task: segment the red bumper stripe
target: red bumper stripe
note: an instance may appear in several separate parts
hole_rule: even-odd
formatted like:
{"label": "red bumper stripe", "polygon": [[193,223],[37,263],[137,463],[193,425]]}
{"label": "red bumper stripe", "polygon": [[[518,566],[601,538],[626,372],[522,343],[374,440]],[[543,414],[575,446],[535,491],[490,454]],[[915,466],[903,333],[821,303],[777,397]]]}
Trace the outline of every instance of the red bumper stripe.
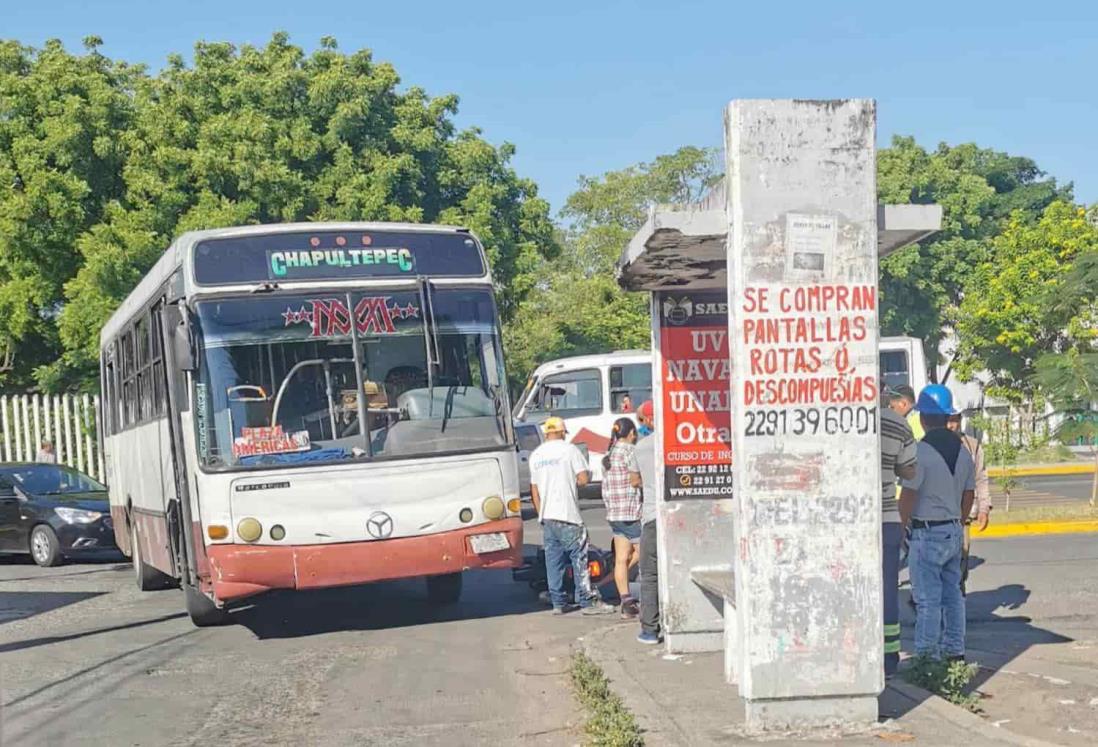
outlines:
{"label": "red bumper stripe", "polygon": [[[374,541],[320,545],[282,546],[232,545],[212,545],[207,548],[215,595],[219,600],[233,600],[275,589],[307,589],[359,584],[385,580],[452,573],[475,568],[513,568],[522,564],[523,535],[521,518],[516,517],[439,534]],[[510,549],[481,555],[472,552],[468,536],[502,531],[509,539]]]}

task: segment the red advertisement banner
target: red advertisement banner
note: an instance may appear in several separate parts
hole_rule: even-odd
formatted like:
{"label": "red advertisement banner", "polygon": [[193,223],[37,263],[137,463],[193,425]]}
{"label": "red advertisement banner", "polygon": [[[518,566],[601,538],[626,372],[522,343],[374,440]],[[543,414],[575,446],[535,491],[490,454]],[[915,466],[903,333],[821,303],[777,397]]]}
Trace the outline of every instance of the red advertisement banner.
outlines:
{"label": "red advertisement banner", "polygon": [[665,474],[665,500],[681,500],[705,498],[727,498],[732,496],[730,390],[727,299],[723,292],[662,293],[659,300],[660,322],[660,372],[662,387],[662,418],[660,422],[663,437]]}

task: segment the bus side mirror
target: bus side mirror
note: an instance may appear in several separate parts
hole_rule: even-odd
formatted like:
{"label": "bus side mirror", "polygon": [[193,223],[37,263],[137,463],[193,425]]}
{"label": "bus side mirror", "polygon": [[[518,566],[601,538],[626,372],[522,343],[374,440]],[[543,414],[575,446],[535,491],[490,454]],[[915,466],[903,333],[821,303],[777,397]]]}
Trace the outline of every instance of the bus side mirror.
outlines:
{"label": "bus side mirror", "polygon": [[197,370],[195,351],[187,327],[181,324],[173,328],[172,340],[173,350],[176,366],[182,371],[193,372]]}

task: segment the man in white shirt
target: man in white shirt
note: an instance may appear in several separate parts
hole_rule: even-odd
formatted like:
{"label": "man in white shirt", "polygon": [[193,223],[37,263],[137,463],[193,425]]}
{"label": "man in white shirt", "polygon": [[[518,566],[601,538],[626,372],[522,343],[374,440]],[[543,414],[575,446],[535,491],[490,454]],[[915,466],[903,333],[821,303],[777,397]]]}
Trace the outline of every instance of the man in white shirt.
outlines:
{"label": "man in white shirt", "polygon": [[565,440],[565,425],[560,417],[549,417],[543,425],[545,440],[529,457],[532,501],[542,526],[548,587],[554,614],[564,614],[570,606],[563,587],[566,570],[571,564],[575,585],[575,600],[585,615],[612,613],[615,607],[603,603],[591,586],[588,568],[588,537],[578,503],[578,488],[589,482],[588,464],[579,449]]}

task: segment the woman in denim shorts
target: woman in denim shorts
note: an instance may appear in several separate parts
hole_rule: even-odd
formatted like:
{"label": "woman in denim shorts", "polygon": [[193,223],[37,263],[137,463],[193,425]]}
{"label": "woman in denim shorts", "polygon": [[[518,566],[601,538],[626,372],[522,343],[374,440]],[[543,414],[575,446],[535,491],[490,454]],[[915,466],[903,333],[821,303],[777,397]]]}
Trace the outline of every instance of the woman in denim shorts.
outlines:
{"label": "woman in denim shorts", "polygon": [[602,483],[602,494],[608,520],[613,536],[613,548],[615,556],[614,580],[621,600],[620,612],[625,619],[636,617],[638,613],[638,602],[629,594],[629,570],[639,562],[639,545],[641,534],[641,504],[642,498],[640,469],[636,459],[634,445],[637,439],[637,428],[632,418],[619,418],[613,425],[610,447],[603,459],[604,475]]}

